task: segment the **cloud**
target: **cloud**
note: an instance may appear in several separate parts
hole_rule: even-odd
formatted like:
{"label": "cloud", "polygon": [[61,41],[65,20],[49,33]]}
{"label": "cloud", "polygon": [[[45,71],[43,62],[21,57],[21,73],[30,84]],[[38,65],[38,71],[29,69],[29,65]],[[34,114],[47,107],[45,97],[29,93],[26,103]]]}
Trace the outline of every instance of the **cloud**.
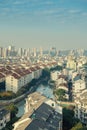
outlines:
{"label": "cloud", "polygon": [[87,16],[87,12],[83,12],[82,15],[83,16]]}
{"label": "cloud", "polygon": [[17,5],[22,4],[24,2],[18,1],[16,1],[12,4]]}
{"label": "cloud", "polygon": [[73,9],[75,10],[69,10],[67,11],[71,14],[76,14],[81,12],[81,10],[77,10]]}
{"label": "cloud", "polygon": [[64,9],[62,8],[54,8],[46,9],[44,8],[43,10],[43,8],[39,10],[35,10],[34,13],[36,15],[47,15],[45,16],[50,15],[48,16],[52,15],[55,16],[56,15],[60,15],[64,13]]}

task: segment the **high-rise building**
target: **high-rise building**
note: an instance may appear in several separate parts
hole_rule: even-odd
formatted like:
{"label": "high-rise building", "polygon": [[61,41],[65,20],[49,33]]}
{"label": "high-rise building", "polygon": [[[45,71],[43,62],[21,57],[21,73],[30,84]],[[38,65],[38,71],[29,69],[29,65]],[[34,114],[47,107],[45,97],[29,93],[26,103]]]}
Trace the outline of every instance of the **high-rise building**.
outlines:
{"label": "high-rise building", "polygon": [[43,50],[41,46],[40,48],[40,56],[44,55],[43,54]]}
{"label": "high-rise building", "polygon": [[23,54],[23,50],[24,49],[20,48],[18,50],[18,56],[20,56],[20,58]]}
{"label": "high-rise building", "polygon": [[5,59],[8,55],[8,51],[7,48],[4,48],[3,51],[3,56]]}
{"label": "high-rise building", "polygon": [[35,48],[33,48],[33,56],[36,57],[37,49]]}
{"label": "high-rise building", "polygon": [[27,52],[27,57],[30,57],[30,48],[28,48],[26,54]]}
{"label": "high-rise building", "polygon": [[11,51],[15,51],[15,46],[10,46],[12,45],[8,46],[8,50]]}
{"label": "high-rise building", "polygon": [[0,48],[0,57],[3,57],[3,54],[4,50],[3,49],[5,48],[1,47]]}

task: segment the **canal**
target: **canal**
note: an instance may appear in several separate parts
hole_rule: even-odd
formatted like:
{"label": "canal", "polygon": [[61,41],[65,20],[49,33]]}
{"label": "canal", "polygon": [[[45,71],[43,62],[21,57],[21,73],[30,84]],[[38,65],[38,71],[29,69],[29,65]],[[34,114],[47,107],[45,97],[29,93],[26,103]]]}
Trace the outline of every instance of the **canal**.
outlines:
{"label": "canal", "polygon": [[[36,91],[39,92],[49,98],[54,98],[53,91],[53,89],[51,85],[50,87],[47,83],[46,85],[41,84],[38,86],[37,87]],[[20,117],[24,114],[24,112],[25,100],[23,100],[17,104],[17,106],[19,110],[17,116]]]}

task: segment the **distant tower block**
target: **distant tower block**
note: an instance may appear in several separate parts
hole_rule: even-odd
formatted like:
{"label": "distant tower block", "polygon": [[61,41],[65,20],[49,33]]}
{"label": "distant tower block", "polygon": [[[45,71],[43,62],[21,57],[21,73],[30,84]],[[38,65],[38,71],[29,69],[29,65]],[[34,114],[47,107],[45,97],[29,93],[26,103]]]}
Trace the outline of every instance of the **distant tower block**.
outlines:
{"label": "distant tower block", "polygon": [[27,51],[27,55],[29,58],[30,54],[30,48],[28,48]]}
{"label": "distant tower block", "polygon": [[8,46],[8,50],[11,51],[15,51],[15,46]]}
{"label": "distant tower block", "polygon": [[0,57],[3,57],[4,48],[0,47]]}
{"label": "distant tower block", "polygon": [[23,51],[22,48],[19,48],[18,53],[19,56],[22,56],[23,55]]}
{"label": "distant tower block", "polygon": [[36,57],[36,48],[34,48],[33,51],[34,57]]}
{"label": "distant tower block", "polygon": [[44,49],[40,48],[40,56],[44,55],[43,54],[43,50]]}

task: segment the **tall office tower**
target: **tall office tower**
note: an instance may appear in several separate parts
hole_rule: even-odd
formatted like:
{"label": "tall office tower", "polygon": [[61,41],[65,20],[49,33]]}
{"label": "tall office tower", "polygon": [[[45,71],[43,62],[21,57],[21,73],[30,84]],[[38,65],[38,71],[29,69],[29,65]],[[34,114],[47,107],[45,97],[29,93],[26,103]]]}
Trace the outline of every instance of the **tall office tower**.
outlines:
{"label": "tall office tower", "polygon": [[22,57],[23,55],[23,50],[24,49],[20,48],[18,50],[18,56]]}
{"label": "tall office tower", "polygon": [[11,51],[15,51],[15,46],[10,46],[12,45],[8,46],[8,50]]}
{"label": "tall office tower", "polygon": [[50,50],[50,55],[52,56],[56,56],[57,52],[55,47],[52,47]]}
{"label": "tall office tower", "polygon": [[12,45],[8,46],[8,56],[15,56],[16,54],[15,50],[15,46],[10,46]]}
{"label": "tall office tower", "polygon": [[8,55],[8,50],[9,49],[5,48],[3,50],[3,56],[5,59]]}
{"label": "tall office tower", "polygon": [[23,56],[26,56],[26,51],[27,53],[26,49],[23,49]]}
{"label": "tall office tower", "polygon": [[84,49],[78,49],[77,51],[79,56],[83,56],[84,52]]}
{"label": "tall office tower", "polygon": [[40,48],[40,56],[44,55],[43,54],[43,50],[41,46]]}
{"label": "tall office tower", "polygon": [[33,48],[33,56],[36,57],[37,50],[35,49],[37,48]]}
{"label": "tall office tower", "polygon": [[51,55],[51,47],[49,50],[49,55]]}
{"label": "tall office tower", "polygon": [[30,48],[28,48],[26,52],[27,53],[27,57],[30,57]]}
{"label": "tall office tower", "polygon": [[59,56],[59,50],[57,50],[56,55],[57,56]]}
{"label": "tall office tower", "polygon": [[70,50],[70,55],[73,55],[74,57],[75,54],[74,50]]}
{"label": "tall office tower", "polygon": [[5,48],[1,47],[0,48],[0,57],[3,57],[3,54],[4,50],[3,49]]}

